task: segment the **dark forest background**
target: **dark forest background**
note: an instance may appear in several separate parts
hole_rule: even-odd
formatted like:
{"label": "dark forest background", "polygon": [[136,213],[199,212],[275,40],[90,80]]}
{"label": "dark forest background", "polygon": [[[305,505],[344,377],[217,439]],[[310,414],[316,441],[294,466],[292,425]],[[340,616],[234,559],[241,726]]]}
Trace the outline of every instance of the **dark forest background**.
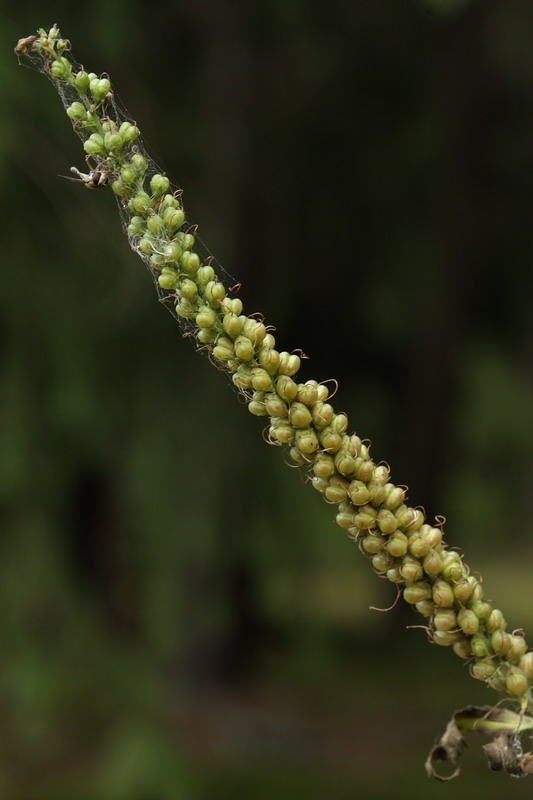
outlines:
{"label": "dark forest background", "polygon": [[225,378],[194,352],[157,300],[146,269],[127,247],[111,191],[89,192],[56,176],[84,163],[82,149],[51,85],[42,76],[18,65],[12,50],[18,38],[57,22],[86,69],[107,73],[142,131],[151,154],[185,191],[186,210],[220,263],[241,283],[246,312],[263,311],[282,349],[304,349],[303,378],[338,378],[337,408],[348,412],[352,429],[373,441],[373,455],[390,462],[396,482],[409,484],[411,502],[447,518],[447,540],[461,548],[510,623],[533,634],[532,570],[533,402],[533,3],[529,0],[330,0],[177,0],[173,4],[114,1],[3,3],[0,29],[1,337],[0,418],[0,797],[10,800],[176,800],[405,798],[530,796],[531,784],[489,773],[477,746],[469,749],[462,777],[453,786],[429,783],[422,760],[456,707],[497,700],[450,651],[429,645],[408,607],[377,613],[394,601],[394,587],[378,579],[332,520],[332,511],[261,439],[261,422],[245,412]]}

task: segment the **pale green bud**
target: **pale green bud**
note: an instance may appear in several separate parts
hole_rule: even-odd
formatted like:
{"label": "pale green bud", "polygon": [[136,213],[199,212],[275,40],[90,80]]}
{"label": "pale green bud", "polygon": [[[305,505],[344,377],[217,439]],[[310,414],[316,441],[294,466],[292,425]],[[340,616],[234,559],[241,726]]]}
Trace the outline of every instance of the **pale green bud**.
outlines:
{"label": "pale green bud", "polygon": [[170,185],[169,179],[165,176],[160,173],[153,175],[150,181],[150,187],[153,194],[157,196],[160,196],[166,193]]}
{"label": "pale green bud", "polygon": [[121,196],[125,194],[126,188],[121,180],[117,179],[112,182],[111,187],[113,191],[116,195]]}
{"label": "pale green bud", "polygon": [[286,352],[282,352],[280,355],[280,364],[279,369],[280,375],[294,376],[300,368],[300,358],[295,354],[290,354]]}
{"label": "pale green bud", "polygon": [[79,120],[84,117],[86,112],[85,108],[82,103],[78,102],[74,102],[65,110],[70,119],[75,120]]}
{"label": "pale green bud", "polygon": [[151,206],[151,198],[147,193],[143,191],[139,191],[130,201],[130,207],[135,211],[141,214],[146,213]]}
{"label": "pale green bud", "polygon": [[[200,328],[211,328],[215,323],[216,319],[216,315],[214,311],[207,306],[202,306],[195,319],[196,325]],[[259,389],[261,387],[253,387]]]}
{"label": "pale green bud", "polygon": [[180,262],[182,267],[190,274],[194,274],[198,272],[200,267],[200,260],[198,254],[187,251],[182,254]]}
{"label": "pale green bud", "polygon": [[139,173],[143,174],[148,167],[148,163],[146,159],[140,153],[136,153],[131,157],[131,162],[133,166],[137,171]]}
{"label": "pale green bud", "polygon": [[89,87],[91,93],[96,103],[100,102],[107,94],[110,91],[111,87],[110,81],[106,78],[102,79],[95,78],[90,80]]}
{"label": "pale green bud", "polygon": [[107,151],[111,152],[115,152],[121,149],[123,145],[123,141],[119,133],[113,132],[107,132],[104,136],[104,145]]}
{"label": "pale green bud", "polygon": [[129,122],[123,122],[120,127],[119,130],[120,135],[124,144],[128,144],[135,140],[140,134],[139,128],[133,124]]}
{"label": "pale green bud", "polygon": [[243,361],[250,361],[254,357],[255,351],[252,342],[246,337],[242,335],[238,335],[235,340],[235,354],[237,358]]}
{"label": "pale green bud", "polygon": [[80,70],[74,77],[74,83],[76,87],[80,92],[85,93],[89,87],[90,81],[88,74],[84,70]]}
{"label": "pale green bud", "polygon": [[103,137],[99,134],[93,133],[89,137],[84,143],[83,147],[86,152],[90,155],[105,155],[106,153]]}
{"label": "pale green bud", "polygon": [[296,445],[301,452],[308,454],[315,452],[318,449],[319,443],[315,433],[312,429],[301,429],[296,431]]}
{"label": "pale green bud", "polygon": [[147,218],[146,225],[149,231],[155,235],[159,234],[162,229],[164,224],[162,218],[158,214],[154,214]]}

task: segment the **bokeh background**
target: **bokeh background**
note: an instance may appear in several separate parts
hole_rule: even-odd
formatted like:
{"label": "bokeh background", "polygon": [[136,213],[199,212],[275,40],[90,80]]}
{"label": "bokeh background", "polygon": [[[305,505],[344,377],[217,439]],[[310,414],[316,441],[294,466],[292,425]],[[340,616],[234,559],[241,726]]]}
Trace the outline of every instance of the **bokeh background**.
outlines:
{"label": "bokeh background", "polygon": [[82,149],[52,87],[43,76],[18,64],[12,49],[18,38],[57,22],[86,69],[107,72],[143,133],[151,154],[185,191],[185,206],[212,252],[242,286],[245,310],[264,312],[283,348],[305,350],[304,379],[338,378],[337,408],[348,411],[352,429],[372,439],[374,457],[390,462],[396,482],[409,484],[411,501],[447,518],[447,540],[461,547],[513,628],[523,626],[533,639],[531,493],[533,482],[533,146],[533,4],[528,0],[267,0],[176,0],[172,4],[97,0],[85,3],[0,2],[1,361],[0,422],[0,797],[10,800],[234,800],[351,798],[530,797],[532,784],[489,773],[476,742],[467,752],[462,777],[453,784],[431,783],[422,769],[426,753],[456,707],[497,700],[450,651],[429,645],[414,613],[400,606],[385,614],[368,608],[390,606],[395,596],[332,522],[333,511],[261,439],[262,423],[245,412],[225,378],[194,352],[157,300],[144,265],[128,250],[111,191],[89,192],[56,176],[83,164]]}

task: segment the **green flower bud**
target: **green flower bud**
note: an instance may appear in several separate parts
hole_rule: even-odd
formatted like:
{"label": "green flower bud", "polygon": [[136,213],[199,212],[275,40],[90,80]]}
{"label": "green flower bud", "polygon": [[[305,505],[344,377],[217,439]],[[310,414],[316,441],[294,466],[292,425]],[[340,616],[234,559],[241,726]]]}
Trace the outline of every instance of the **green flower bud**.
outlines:
{"label": "green flower bud", "polygon": [[[431,549],[429,542],[420,535],[419,531],[416,531],[409,536],[409,549],[412,555],[416,558],[423,558],[428,555]],[[442,558],[441,560],[441,572],[442,570]]]}
{"label": "green flower bud", "polygon": [[362,545],[365,551],[370,554],[376,554],[384,548],[386,541],[383,537],[376,533],[368,533],[362,540]]}
{"label": "green flower bud", "polygon": [[318,477],[329,478],[335,474],[335,465],[332,457],[327,454],[321,453],[316,458],[313,464],[313,471]]}
{"label": "green flower bud", "polygon": [[113,132],[107,132],[104,136],[104,146],[108,152],[114,152],[118,151],[122,148],[123,144],[122,137],[121,139],[120,134]]}
{"label": "green flower bud", "polygon": [[313,381],[309,381],[304,384],[299,384],[297,397],[298,401],[305,404],[310,408],[314,406],[318,399],[317,383]]}
{"label": "green flower bud", "polygon": [[331,426],[329,426],[322,430],[320,434],[320,442],[323,448],[333,452],[337,452],[341,448],[342,444],[342,438],[339,434],[332,430]]}
{"label": "green flower bud", "polygon": [[486,621],[490,615],[492,611],[492,607],[490,603],[483,601],[478,600],[473,602],[470,607],[474,612],[480,621]]}
{"label": "green flower bud", "polygon": [[88,74],[84,70],[80,70],[74,77],[74,84],[79,91],[85,94],[89,87],[90,81]]}
{"label": "green flower bud", "polygon": [[182,253],[181,249],[176,241],[171,241],[166,244],[163,248],[163,254],[166,261],[171,262],[177,262],[180,260]]}
{"label": "green flower bud", "polygon": [[74,102],[69,106],[67,107],[66,112],[70,119],[75,120],[79,120],[84,117],[86,112],[85,108],[82,103],[78,102]]}
{"label": "green flower bud", "polygon": [[308,428],[310,425],[312,420],[312,416],[308,408],[303,403],[295,402],[291,404],[289,411],[289,419],[294,428]]}
{"label": "green flower bud", "polygon": [[[214,269],[210,265],[206,265],[199,268],[197,272],[197,280],[201,287],[205,287],[209,282],[213,280],[215,276]],[[194,254],[190,254],[189,262]]]}
{"label": "green flower bud", "polygon": [[347,483],[337,476],[333,476],[330,480],[328,485],[324,493],[327,501],[338,504],[347,498]]}
{"label": "green flower bud", "polygon": [[487,619],[486,624],[487,632],[492,633],[497,630],[504,630],[506,626],[506,622],[504,617],[502,613],[499,609],[493,609]]}
{"label": "green flower bud", "polygon": [[[265,394],[265,404],[268,414],[272,417],[286,417],[288,413],[288,405],[281,399],[277,393],[273,392]],[[325,475],[320,476],[318,472],[315,470],[315,474],[321,477],[331,477],[329,475]],[[333,475],[333,472],[329,473]]]}
{"label": "green flower bud", "polygon": [[150,209],[152,201],[150,197],[147,193],[143,191],[139,191],[130,201],[130,205],[131,209],[141,214],[145,213]]}
{"label": "green flower bud", "polygon": [[478,581],[474,576],[470,575],[464,578],[454,585],[454,595],[459,602],[465,604],[470,598]]}
{"label": "green flower bud", "polygon": [[388,535],[393,534],[396,530],[398,526],[397,521],[395,517],[392,512],[386,509],[380,509],[378,513],[377,522],[378,526],[382,532]]}
{"label": "green flower bud", "polygon": [[149,261],[151,267],[159,271],[166,262],[165,257],[158,253],[154,253],[156,254],[151,255]]}
{"label": "green flower bud", "polygon": [[144,156],[139,153],[135,153],[131,158],[131,162],[133,166],[137,171],[138,173],[142,174],[146,171],[148,167],[148,163]]}
{"label": "green flower bud", "polygon": [[[354,480],[349,484],[348,491],[350,498],[354,505],[359,506],[367,504],[369,499],[369,493],[367,487],[362,481]],[[379,525],[379,515],[378,517],[378,527]]]}
{"label": "green flower bud", "polygon": [[443,631],[449,631],[457,626],[457,618],[455,612],[450,608],[440,608],[435,611],[433,619],[433,623],[436,630]]}
{"label": "green flower bud", "polygon": [[416,603],[415,607],[418,612],[424,616],[430,617],[434,614],[435,610],[435,606],[432,600],[423,600]]}
{"label": "green flower bud", "polygon": [[[372,477],[375,482],[385,487],[389,479],[390,472],[389,468],[385,465],[379,465],[374,467],[374,471]],[[359,437],[352,436],[351,439],[358,439]]]}
{"label": "green flower bud", "polygon": [[308,459],[295,447],[291,447],[289,452],[291,457],[295,462],[301,466],[308,464]]}
{"label": "green flower bud", "polygon": [[224,285],[216,279],[209,282],[206,286],[204,292],[205,299],[217,309],[220,308],[220,302],[224,299],[226,291]]}
{"label": "green flower bud", "polygon": [[50,70],[53,76],[59,79],[66,79],[70,76],[71,72],[71,68],[69,62],[62,56],[60,59],[53,61]]}
{"label": "green flower bud", "polygon": [[423,560],[423,569],[426,574],[431,577],[435,577],[442,573],[442,560],[440,554],[432,548],[426,555]]}
{"label": "green flower bud", "polygon": [[[396,508],[394,513],[398,522],[398,526],[401,530],[405,531],[411,528],[413,522],[416,520],[415,510],[403,504]],[[388,498],[391,496],[387,494],[385,487],[382,488]]]}
{"label": "green flower bud", "polygon": [[363,530],[367,530],[375,526],[376,516],[376,510],[371,506],[367,504],[359,507],[358,513],[355,514],[354,519],[354,524]]}
{"label": "green flower bud", "polygon": [[505,684],[508,691],[512,694],[519,696],[524,695],[527,691],[529,687],[526,675],[517,667],[512,667],[506,677]]}
{"label": "green flower bud", "polygon": [[274,375],[278,372],[280,360],[279,352],[274,349],[269,349],[261,346],[258,356],[258,363],[262,366],[272,375]]}
{"label": "green flower bud", "polygon": [[[398,566],[393,566],[387,570],[386,575],[386,579],[393,583],[403,583],[403,579],[399,570]],[[420,601],[423,602],[425,601]]]}
{"label": "green flower bud", "polygon": [[154,243],[153,243],[152,239],[147,237],[143,237],[139,242],[137,246],[139,251],[144,254],[149,254],[153,252]]}
{"label": "green flower bud", "polygon": [[296,445],[301,452],[308,454],[315,452],[318,449],[319,443],[315,433],[312,429],[301,429],[296,431]]}
{"label": "green flower bud", "polygon": [[212,344],[216,339],[217,333],[212,329],[206,328],[202,328],[197,332],[196,337],[199,342],[203,344]]}
{"label": "green flower bud", "polygon": [[122,181],[117,179],[112,182],[111,187],[114,193],[119,196],[123,196],[125,194],[126,188],[123,183]]}
{"label": "green flower bud", "polygon": [[170,184],[169,179],[165,176],[158,173],[153,175],[150,181],[150,188],[152,193],[156,196],[160,196],[166,193],[169,188]]}
{"label": "green flower bud", "polygon": [[430,548],[434,548],[441,543],[442,539],[442,530],[439,528],[433,527],[427,524],[423,524],[419,529],[419,533],[420,537],[424,539],[428,544]]}
{"label": "green flower bud", "polygon": [[[376,554],[371,560],[372,565],[375,570],[379,573],[385,573],[394,566],[394,559],[387,551],[383,550]],[[405,597],[405,590],[404,595]]]}
{"label": "green flower bud", "polygon": [[443,608],[453,607],[455,600],[452,587],[446,581],[439,579],[433,584],[433,599],[436,605]]}
{"label": "green flower bud", "polygon": [[474,678],[481,680],[486,680],[493,676],[497,668],[491,659],[485,659],[479,660],[472,665],[471,669],[471,673]]}
{"label": "green flower bud", "polygon": [[85,151],[90,155],[105,155],[106,153],[103,137],[99,134],[93,133],[89,137],[84,143],[83,147]]}
{"label": "green flower bud", "polygon": [[318,401],[314,406],[312,410],[313,419],[313,423],[316,428],[320,430],[330,425],[334,415],[334,408],[329,404],[324,402]]}
{"label": "green flower bud", "polygon": [[295,438],[295,431],[287,419],[280,419],[273,423],[270,427],[269,431],[270,437],[284,444],[292,443]]}
{"label": "green flower bud", "polygon": [[254,399],[248,404],[248,410],[256,416],[266,416],[267,414],[264,403],[262,399],[264,393],[260,392],[256,392]]}
{"label": "green flower bud", "polygon": [[409,582],[420,581],[424,576],[423,569],[419,561],[407,553],[402,559],[401,572],[405,580]]}
{"label": "green flower bud", "polygon": [[340,414],[335,414],[331,422],[331,427],[336,434],[342,435],[347,430],[348,420],[346,414],[342,413],[338,413]]}
{"label": "green flower bud", "polygon": [[[416,581],[414,582],[408,582],[404,590],[403,595],[405,601],[411,604],[415,604],[425,600],[429,600],[431,597],[431,588],[428,583],[421,581]],[[434,632],[439,634],[439,631]]]}
{"label": "green flower bud", "polygon": [[294,376],[300,368],[300,360],[299,356],[285,352],[281,352],[280,355],[280,365],[279,369],[280,375]]}
{"label": "green flower bud", "polygon": [[146,223],[148,229],[152,234],[156,235],[160,233],[163,227],[163,220],[157,213],[148,217]]}
{"label": "green flower bud", "polygon": [[161,288],[165,290],[171,290],[176,287],[177,279],[177,275],[174,273],[166,272],[162,272],[158,277],[158,283]]}
{"label": "green flower bud", "polygon": [[527,644],[523,636],[512,634],[511,633],[507,655],[508,660],[517,663],[527,651]]}
{"label": "green flower bud", "polygon": [[491,646],[495,653],[499,656],[504,656],[507,652],[509,648],[510,644],[510,636],[502,630],[498,629],[492,633],[490,641],[491,642]]}
{"label": "green flower bud", "polygon": [[230,312],[225,314],[222,324],[225,331],[228,335],[235,339],[241,334],[242,328],[242,322],[236,314]]}
{"label": "green flower bud", "polygon": [[405,555],[407,551],[408,540],[406,535],[398,531],[391,536],[387,542],[386,547],[390,554],[396,557],[400,557]]}
{"label": "green flower bud", "polygon": [[133,124],[129,122],[123,122],[119,128],[119,132],[123,142],[123,144],[128,144],[137,139],[140,134],[139,129]]}
{"label": "green flower bud", "polygon": [[250,365],[246,364],[240,364],[235,373],[232,377],[232,381],[238,389],[245,390],[251,387],[251,369]]}
{"label": "green flower bud", "polygon": [[439,630],[433,632],[432,637],[432,641],[436,644],[443,646],[448,646],[453,645],[457,642],[461,640],[462,636],[459,632],[443,631],[437,631]]}
{"label": "green flower bud", "polygon": [[[196,325],[200,328],[211,328],[215,324],[216,320],[216,315],[214,311],[207,306],[202,306],[195,319]],[[261,390],[261,386],[254,386],[255,389]]]}
{"label": "green flower bud", "polygon": [[146,222],[142,217],[138,216],[133,216],[130,220],[127,230],[130,236],[136,236],[141,234],[145,229]]}
{"label": "green flower bud", "polygon": [[133,183],[136,179],[137,175],[135,171],[132,166],[126,165],[120,171],[120,177],[124,184],[129,185]]}
{"label": "green flower bud", "polygon": [[352,474],[355,470],[355,459],[343,449],[340,449],[336,455],[335,460],[335,464],[338,471],[343,475],[348,476]]}
{"label": "green flower bud", "polygon": [[298,391],[297,384],[289,377],[285,375],[282,375],[276,379],[276,389],[281,398],[288,403],[292,402],[296,399]]}
{"label": "green flower bud", "polygon": [[168,227],[171,232],[177,231],[184,223],[185,217],[183,210],[169,207],[164,210],[163,215],[163,219],[165,223]]}
{"label": "green flower bud", "polygon": [[400,487],[398,487],[392,484],[387,484],[386,486],[387,494],[384,503],[385,508],[393,510],[404,503],[405,497],[405,491]]}
{"label": "green flower bud", "polygon": [[255,354],[255,351],[252,342],[246,337],[242,335],[238,335],[235,340],[235,353],[237,358],[244,361],[251,361]]}
{"label": "green flower bud", "polygon": [[470,658],[472,654],[471,645],[469,639],[464,637],[456,641],[453,645],[453,650],[455,654],[460,658],[466,659]]}
{"label": "green flower bud", "polygon": [[362,456],[358,456],[355,460],[355,474],[358,479],[366,483],[373,479],[374,472],[374,466],[372,462]]}
{"label": "green flower bud", "polygon": [[185,270],[190,274],[194,274],[198,272],[200,267],[200,260],[198,254],[186,251],[182,255],[181,260],[181,264],[184,270]]}
{"label": "green flower bud", "polygon": [[175,310],[178,316],[185,318],[191,318],[195,316],[198,310],[192,305],[188,299],[182,297],[176,305]]}
{"label": "green flower bud", "polygon": [[466,576],[465,568],[461,562],[461,556],[455,551],[448,551],[443,554],[443,562],[442,575],[448,580],[452,582],[457,583],[464,579]]}
{"label": "green flower bud", "polygon": [[252,385],[256,390],[261,391],[269,392],[272,388],[272,381],[271,377],[267,371],[260,367],[252,367]]}
{"label": "green flower bud", "polygon": [[492,651],[487,637],[480,633],[476,633],[476,634],[472,636],[471,643],[472,654],[477,658],[485,658],[490,655]]}
{"label": "green flower bud", "polygon": [[180,282],[179,288],[179,293],[189,300],[193,300],[197,297],[198,293],[198,288],[196,284],[191,279],[185,279]]}
{"label": "green flower bud", "polygon": [[463,608],[457,613],[457,620],[460,627],[466,635],[471,636],[477,632],[479,627],[479,620],[473,611]]}
{"label": "green flower bud", "polygon": [[533,680],[533,650],[524,654],[520,660],[519,665],[522,670],[526,676],[530,681]]}
{"label": "green flower bud", "polygon": [[370,480],[367,485],[370,495],[370,502],[377,507],[381,507],[385,497],[386,492],[384,486],[374,480]]}
{"label": "green flower bud", "polygon": [[89,87],[91,93],[96,103],[100,102],[108,93],[110,91],[111,87],[110,81],[107,79],[100,79],[97,78],[90,80]]}
{"label": "green flower bud", "polygon": [[[329,482],[325,479],[321,478],[317,476],[313,476],[311,480],[311,484],[315,490],[319,491],[320,493],[325,494],[329,486]],[[299,454],[301,458],[304,458],[304,454],[303,454],[296,448],[291,448],[291,450],[295,450]]]}

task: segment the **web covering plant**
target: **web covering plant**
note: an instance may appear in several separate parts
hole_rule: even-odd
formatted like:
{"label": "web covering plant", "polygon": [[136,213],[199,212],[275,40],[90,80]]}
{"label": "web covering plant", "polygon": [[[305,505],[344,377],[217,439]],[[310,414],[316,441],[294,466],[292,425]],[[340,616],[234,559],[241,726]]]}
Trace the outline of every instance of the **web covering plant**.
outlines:
{"label": "web covering plant", "polygon": [[467,661],[472,675],[517,704],[520,714],[492,709],[468,709],[456,713],[446,732],[425,763],[429,774],[439,778],[432,765],[438,758],[457,764],[464,744],[460,730],[471,730],[499,736],[497,752],[487,751],[491,766],[521,777],[533,771],[530,754],[523,755],[518,738],[519,732],[533,727],[533,720],[524,714],[532,709],[533,651],[529,650],[522,631],[507,632],[505,617],[485,596],[480,576],[475,576],[457,551],[444,541],[443,518],[428,524],[423,509],[406,504],[406,487],[391,483],[389,465],[371,459],[369,442],[348,431],[347,415],[334,410],[328,385],[312,380],[297,382],[301,359],[297,352],[278,351],[272,330],[258,315],[244,315],[242,302],[227,285],[231,280],[197,238],[196,228],[185,216],[181,190],[174,188],[145,151],[137,125],[117,101],[107,74],[88,73],[71,58],[69,43],[56,26],[20,40],[14,52],[29,59],[52,80],[91,165],[87,174],[73,170],[89,189],[109,184],[116,196],[123,224],[132,249],[142,258],[151,275],[161,299],[199,350],[205,351],[214,365],[227,373],[253,415],[267,418],[267,442],[288,449],[289,457],[326,501],[336,507],[335,521],[358,546],[376,573],[396,585],[399,593],[423,617],[430,642],[451,647],[458,657]]}

